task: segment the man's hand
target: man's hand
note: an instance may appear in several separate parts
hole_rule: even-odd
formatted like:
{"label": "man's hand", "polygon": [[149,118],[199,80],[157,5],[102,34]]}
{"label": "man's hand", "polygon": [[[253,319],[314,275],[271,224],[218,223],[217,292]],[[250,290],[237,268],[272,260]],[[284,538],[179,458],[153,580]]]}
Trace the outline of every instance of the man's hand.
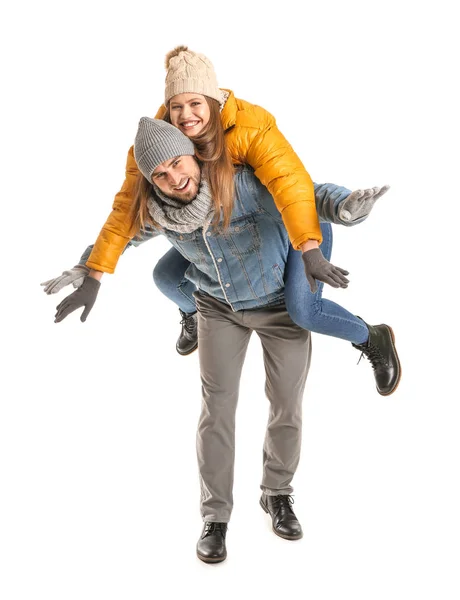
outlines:
{"label": "man's hand", "polygon": [[81,287],[65,298],[56,308],[55,323],[62,321],[65,318],[72,312],[83,306],[86,307],[80,318],[81,322],[85,322],[87,317],[91,310],[96,300],[101,283],[91,276],[86,276]]}
{"label": "man's hand", "polygon": [[51,279],[41,283],[40,285],[44,287],[44,292],[49,295],[57,293],[64,287],[70,284],[72,284],[75,289],[79,288],[83,283],[85,276],[89,273],[89,269],[83,265],[77,265],[69,270],[64,271],[61,275],[53,279]]}
{"label": "man's hand", "polygon": [[342,221],[351,222],[360,219],[369,215],[376,201],[390,189],[390,185],[385,185],[382,187],[377,187],[366,189],[359,189],[354,191],[341,203],[339,211],[339,216]]}
{"label": "man's hand", "polygon": [[335,288],[347,288],[349,281],[345,276],[349,274],[347,271],[333,265],[325,259],[319,247],[302,252],[302,259],[304,263],[305,273],[312,293],[317,292],[317,286],[316,279],[320,281],[328,284]]}

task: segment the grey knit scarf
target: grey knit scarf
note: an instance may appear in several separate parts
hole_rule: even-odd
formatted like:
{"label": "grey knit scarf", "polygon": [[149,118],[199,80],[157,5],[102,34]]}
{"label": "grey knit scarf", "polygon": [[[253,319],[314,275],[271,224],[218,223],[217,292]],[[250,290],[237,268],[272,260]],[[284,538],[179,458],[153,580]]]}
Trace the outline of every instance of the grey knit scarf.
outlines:
{"label": "grey knit scarf", "polygon": [[164,195],[157,187],[155,188],[156,196],[152,195],[148,201],[148,206],[149,212],[154,221],[164,228],[181,233],[190,233],[210,222],[214,214],[214,207],[208,184],[206,180],[202,179],[199,188],[197,195],[193,200],[185,204],[181,201],[172,199]]}

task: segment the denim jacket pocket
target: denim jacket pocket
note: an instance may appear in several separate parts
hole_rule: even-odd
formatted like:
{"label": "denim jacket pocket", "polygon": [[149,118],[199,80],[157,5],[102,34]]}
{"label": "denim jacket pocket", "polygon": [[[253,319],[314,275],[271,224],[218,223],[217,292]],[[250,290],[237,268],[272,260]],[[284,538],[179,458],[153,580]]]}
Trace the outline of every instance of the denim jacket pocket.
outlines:
{"label": "denim jacket pocket", "polygon": [[227,230],[223,233],[223,237],[227,243],[231,252],[235,256],[240,256],[255,253],[261,248],[261,241],[258,227],[253,216],[239,219],[232,221]]}

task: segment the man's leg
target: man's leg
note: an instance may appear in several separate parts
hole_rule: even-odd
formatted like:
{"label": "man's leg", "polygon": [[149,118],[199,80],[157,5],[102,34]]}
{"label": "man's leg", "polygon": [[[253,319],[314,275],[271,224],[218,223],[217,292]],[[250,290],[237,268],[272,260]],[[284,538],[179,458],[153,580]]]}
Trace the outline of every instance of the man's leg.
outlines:
{"label": "man's leg", "polygon": [[[263,452],[263,475],[261,487],[263,491],[261,504],[265,511],[271,514],[274,532],[281,537],[293,540],[302,538],[302,529],[291,507],[292,501],[290,495],[293,490],[291,483],[299,462],[302,430],[302,403],[305,385],[311,358],[311,341],[310,332],[294,324],[284,305],[256,312],[250,324],[254,327],[262,342],[266,375],[266,394],[270,404],[269,417]],[[252,322],[260,319],[264,319],[258,323]]]}
{"label": "man's leg", "polygon": [[201,512],[204,523],[203,531],[197,543],[197,557],[208,564],[224,561],[227,555],[225,540],[227,528],[233,505],[233,481],[235,442],[235,417],[241,372],[251,332],[248,328],[242,325],[242,314],[233,312],[228,306],[212,298],[196,293],[195,297],[197,302],[198,316],[199,353],[202,384],[202,409],[197,432],[197,453],[200,475],[201,497]]}
{"label": "man's leg", "polygon": [[229,306],[208,296],[195,294],[198,312],[198,322],[199,352],[202,387],[202,409],[197,432],[197,452],[200,475],[201,493],[201,512],[203,520],[209,522],[229,522],[233,500],[232,494],[235,444],[235,417],[241,373],[251,333],[250,329],[242,325],[243,311],[234,313]]}
{"label": "man's leg", "polygon": [[302,400],[311,357],[311,343],[310,332],[301,328],[293,323],[284,305],[255,312],[251,320],[245,319],[258,334],[262,342],[266,377],[266,394],[270,404],[269,417],[263,452],[263,476],[261,488],[267,495],[290,494],[292,490],[291,481],[297,468],[300,454],[302,422]]}

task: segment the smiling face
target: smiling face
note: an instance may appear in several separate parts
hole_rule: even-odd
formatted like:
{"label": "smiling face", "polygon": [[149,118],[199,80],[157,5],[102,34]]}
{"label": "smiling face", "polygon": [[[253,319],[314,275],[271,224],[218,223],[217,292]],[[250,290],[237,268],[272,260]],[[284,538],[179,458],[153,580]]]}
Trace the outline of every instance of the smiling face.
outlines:
{"label": "smiling face", "polygon": [[154,171],[152,175],[152,183],[159,188],[162,193],[169,197],[186,203],[194,199],[197,195],[201,177],[200,168],[194,156],[186,155],[172,158],[160,164]]}
{"label": "smiling face", "polygon": [[210,118],[210,109],[205,96],[194,93],[179,94],[171,98],[169,106],[171,123],[189,137],[198,135],[208,123]]}

